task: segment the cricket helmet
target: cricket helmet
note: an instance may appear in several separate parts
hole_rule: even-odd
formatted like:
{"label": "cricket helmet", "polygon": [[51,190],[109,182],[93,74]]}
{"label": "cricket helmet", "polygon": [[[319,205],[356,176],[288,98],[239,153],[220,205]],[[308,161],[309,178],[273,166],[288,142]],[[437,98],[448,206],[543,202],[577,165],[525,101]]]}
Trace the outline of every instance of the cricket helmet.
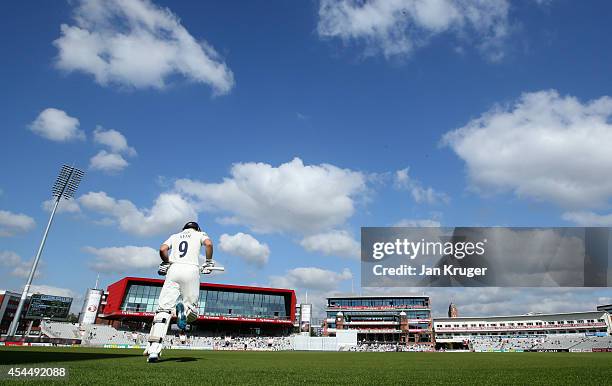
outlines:
{"label": "cricket helmet", "polygon": [[197,231],[201,231],[201,229],[197,222],[191,221],[189,222],[188,222],[183,226],[183,230],[189,229],[193,229]]}

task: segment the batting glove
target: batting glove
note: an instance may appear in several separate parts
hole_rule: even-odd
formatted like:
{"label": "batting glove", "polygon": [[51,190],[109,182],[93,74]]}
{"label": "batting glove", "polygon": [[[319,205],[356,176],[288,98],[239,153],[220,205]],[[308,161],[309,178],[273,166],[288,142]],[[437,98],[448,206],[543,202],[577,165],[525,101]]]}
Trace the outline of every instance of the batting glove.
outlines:
{"label": "batting glove", "polygon": [[158,270],[158,274],[161,276],[165,276],[167,273],[170,263],[168,262],[163,262],[159,264]]}
{"label": "batting glove", "polygon": [[200,273],[203,274],[207,274],[211,273],[211,270],[207,269],[210,267],[214,267],[215,266],[215,262],[212,260],[208,260],[210,261],[206,261],[200,268]]}

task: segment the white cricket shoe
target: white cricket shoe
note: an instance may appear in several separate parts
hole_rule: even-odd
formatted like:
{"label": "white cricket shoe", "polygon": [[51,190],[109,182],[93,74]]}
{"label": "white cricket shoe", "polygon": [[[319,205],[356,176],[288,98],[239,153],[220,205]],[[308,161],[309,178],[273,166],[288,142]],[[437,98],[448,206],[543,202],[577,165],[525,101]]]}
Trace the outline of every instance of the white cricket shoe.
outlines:
{"label": "white cricket shoe", "polygon": [[155,342],[150,344],[151,345],[147,348],[148,354],[148,362],[151,363],[157,362],[161,356],[161,353],[163,346],[162,344]]}
{"label": "white cricket shoe", "polygon": [[150,363],[154,363],[158,361],[159,359],[159,355],[154,353],[151,353],[148,357],[147,362]]}

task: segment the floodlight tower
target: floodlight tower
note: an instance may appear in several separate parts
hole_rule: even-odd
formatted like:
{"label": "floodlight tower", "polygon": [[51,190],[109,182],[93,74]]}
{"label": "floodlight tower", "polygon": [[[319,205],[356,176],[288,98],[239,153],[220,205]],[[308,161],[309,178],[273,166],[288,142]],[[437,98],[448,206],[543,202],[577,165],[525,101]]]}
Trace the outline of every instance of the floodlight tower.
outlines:
{"label": "floodlight tower", "polygon": [[9,328],[7,336],[15,336],[17,331],[21,314],[34,276],[48,235],[49,230],[53,221],[55,213],[61,200],[64,199],[68,200],[72,198],[79,185],[81,180],[84,175],[83,171],[73,166],[63,165],[52,189],[54,199],[54,203],[49,220],[35,258],[29,275],[21,296],[14,318]]}

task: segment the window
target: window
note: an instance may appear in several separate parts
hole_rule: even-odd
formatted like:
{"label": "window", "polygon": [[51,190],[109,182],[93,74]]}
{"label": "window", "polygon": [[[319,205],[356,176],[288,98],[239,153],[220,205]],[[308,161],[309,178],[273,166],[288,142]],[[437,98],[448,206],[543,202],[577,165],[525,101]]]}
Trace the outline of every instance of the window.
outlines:
{"label": "window", "polygon": [[286,318],[288,315],[286,310],[285,299],[284,295],[270,294],[261,294],[230,291],[206,290],[201,290],[200,295],[200,313],[215,316],[227,315],[249,317],[280,318]]}
{"label": "window", "polygon": [[133,284],[128,287],[125,298],[120,308],[125,311],[144,312],[153,312],[157,309],[159,293],[162,288],[150,285],[143,285]]}

